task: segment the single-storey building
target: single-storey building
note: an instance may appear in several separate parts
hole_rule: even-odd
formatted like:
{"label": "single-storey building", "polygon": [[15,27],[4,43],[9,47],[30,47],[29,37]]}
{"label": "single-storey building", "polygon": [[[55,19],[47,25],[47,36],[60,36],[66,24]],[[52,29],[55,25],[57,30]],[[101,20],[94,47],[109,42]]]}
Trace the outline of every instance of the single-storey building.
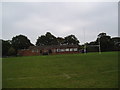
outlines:
{"label": "single-storey building", "polygon": [[60,54],[75,53],[79,53],[79,48],[78,50],[79,46],[77,45],[52,45],[48,46],[31,46],[27,49],[18,50],[18,51],[17,55],[20,56],[26,56],[39,55],[43,55],[56,54]]}

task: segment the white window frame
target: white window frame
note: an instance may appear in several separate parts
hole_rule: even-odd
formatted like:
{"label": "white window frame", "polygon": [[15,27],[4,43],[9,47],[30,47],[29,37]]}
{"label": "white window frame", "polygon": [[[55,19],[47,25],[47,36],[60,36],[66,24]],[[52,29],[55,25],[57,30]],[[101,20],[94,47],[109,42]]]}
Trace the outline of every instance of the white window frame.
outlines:
{"label": "white window frame", "polygon": [[70,51],[73,51],[73,48],[70,48]]}
{"label": "white window frame", "polygon": [[74,48],[74,51],[78,51],[78,49],[76,48]]}
{"label": "white window frame", "polygon": [[34,52],[34,49],[32,49],[32,52]]}
{"label": "white window frame", "polygon": [[61,52],[64,52],[66,50],[64,49],[60,49]]}
{"label": "white window frame", "polygon": [[69,51],[69,48],[66,48],[65,51]]}
{"label": "white window frame", "polygon": [[58,52],[60,52],[60,50],[58,49],[55,50]]}

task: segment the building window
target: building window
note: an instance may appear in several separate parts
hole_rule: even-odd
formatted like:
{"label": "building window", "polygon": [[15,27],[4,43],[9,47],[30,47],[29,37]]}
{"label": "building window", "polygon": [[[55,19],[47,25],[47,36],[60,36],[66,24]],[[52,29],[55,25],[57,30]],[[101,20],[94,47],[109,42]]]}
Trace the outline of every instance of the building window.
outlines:
{"label": "building window", "polygon": [[33,48],[32,52],[39,52],[38,49],[36,49],[34,50]]}
{"label": "building window", "polygon": [[66,48],[65,51],[69,51],[69,48]]}
{"label": "building window", "polygon": [[59,52],[59,49],[55,50],[58,52]]}
{"label": "building window", "polygon": [[70,51],[73,51],[73,48],[70,48]]}
{"label": "building window", "polygon": [[77,51],[77,48],[74,48],[74,51]]}
{"label": "building window", "polygon": [[39,52],[37,48],[36,52]]}
{"label": "building window", "polygon": [[64,49],[60,49],[61,52],[64,52],[66,50]]}
{"label": "building window", "polygon": [[34,50],[31,51],[34,52]]}
{"label": "building window", "polygon": [[56,52],[56,49],[53,49],[53,52]]}

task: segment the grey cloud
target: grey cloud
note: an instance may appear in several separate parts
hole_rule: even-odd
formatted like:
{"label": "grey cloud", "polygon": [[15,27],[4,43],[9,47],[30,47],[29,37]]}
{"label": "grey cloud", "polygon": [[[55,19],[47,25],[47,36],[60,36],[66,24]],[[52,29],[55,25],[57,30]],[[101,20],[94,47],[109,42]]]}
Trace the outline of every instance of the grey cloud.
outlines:
{"label": "grey cloud", "polygon": [[39,35],[45,34],[45,32],[49,31],[55,35],[58,36],[62,36],[62,37],[66,36],[70,34],[75,34],[82,44],[83,43],[84,43],[83,37],[84,39],[83,30],[85,30],[85,41],[90,42],[88,41],[96,40],[97,36],[98,33],[103,31],[113,36],[117,36],[117,19],[117,3],[113,2],[109,3],[95,3],[97,2],[75,3],[70,2],[64,3],[58,3],[52,2],[48,3],[36,3],[30,2],[32,3],[3,3],[3,39],[10,39],[14,36],[18,34],[23,34],[28,36],[33,43],[35,43]]}

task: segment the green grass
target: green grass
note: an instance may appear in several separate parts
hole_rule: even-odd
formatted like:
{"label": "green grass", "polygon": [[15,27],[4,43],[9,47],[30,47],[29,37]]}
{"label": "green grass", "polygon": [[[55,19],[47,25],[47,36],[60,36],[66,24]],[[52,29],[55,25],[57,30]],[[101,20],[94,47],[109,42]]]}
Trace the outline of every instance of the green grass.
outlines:
{"label": "green grass", "polygon": [[101,54],[95,53],[89,53],[85,55],[83,54],[73,54],[61,55],[41,56],[37,56],[19,57],[4,58],[2,59],[3,63],[3,80],[2,82],[3,88],[117,88],[118,86],[118,53],[116,52],[105,52]]}

